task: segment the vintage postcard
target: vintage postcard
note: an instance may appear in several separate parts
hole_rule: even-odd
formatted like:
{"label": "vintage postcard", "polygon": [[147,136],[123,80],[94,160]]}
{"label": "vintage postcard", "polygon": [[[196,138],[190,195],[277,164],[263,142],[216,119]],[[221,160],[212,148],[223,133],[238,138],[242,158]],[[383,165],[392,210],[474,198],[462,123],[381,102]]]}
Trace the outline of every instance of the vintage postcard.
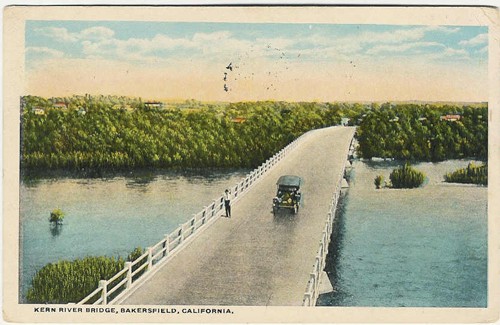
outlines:
{"label": "vintage postcard", "polygon": [[499,192],[499,10],[492,6],[404,7],[364,6],[203,6],[12,6],[4,7],[3,160],[3,317],[6,322],[197,323],[491,323],[499,320],[499,209],[495,202]]}

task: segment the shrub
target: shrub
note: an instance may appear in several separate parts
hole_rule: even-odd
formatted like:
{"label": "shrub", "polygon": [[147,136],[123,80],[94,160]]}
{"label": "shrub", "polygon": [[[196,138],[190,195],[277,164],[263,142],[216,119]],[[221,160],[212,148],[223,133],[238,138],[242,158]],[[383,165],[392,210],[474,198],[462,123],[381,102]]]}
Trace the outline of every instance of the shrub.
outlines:
{"label": "shrub", "polygon": [[425,176],[422,172],[418,171],[411,167],[410,163],[405,163],[404,166],[396,169],[390,174],[390,178],[393,188],[415,188],[421,186],[424,180]]}
{"label": "shrub", "polygon": [[[140,247],[136,247],[129,255],[128,254],[127,261],[132,262],[139,258],[141,256],[145,253],[145,250]],[[147,258],[147,256],[146,256],[136,263],[132,268],[132,272],[135,272],[140,266],[146,262]],[[134,281],[139,278],[142,274],[146,272],[147,270],[148,269],[144,268],[142,270],[136,273],[133,277],[133,281]]]}
{"label": "shrub", "polygon": [[377,189],[380,189],[383,181],[383,176],[381,175],[379,175],[375,177],[374,181],[374,185],[375,185]]}
{"label": "shrub", "polygon": [[64,213],[61,209],[57,208],[50,213],[50,217],[49,221],[52,222],[61,223],[64,218]]}
{"label": "shrub", "polygon": [[97,288],[100,280],[105,279],[109,279],[124,268],[124,260],[120,258],[106,257],[103,256],[99,257],[88,257],[71,261],[63,260],[56,263],[49,263],[37,272],[32,280],[31,286],[27,293],[27,299],[29,303],[61,304],[80,301]]}
{"label": "shrub", "polygon": [[145,250],[140,247],[136,247],[127,257],[127,261],[128,261],[132,262],[138,258],[142,255],[144,254]]}
{"label": "shrub", "polygon": [[444,177],[446,182],[461,183],[466,183],[482,185],[488,185],[488,172],[487,163],[480,166],[475,165],[473,162],[470,162],[466,168],[459,169],[451,173],[447,173]]}
{"label": "shrub", "polygon": [[[63,260],[56,263],[49,263],[37,272],[32,280],[31,286],[27,294],[27,299],[29,303],[38,303],[59,304],[72,302],[75,303],[80,301],[97,288],[100,280],[108,280],[125,267],[125,260],[122,258],[100,256],[98,257],[87,257],[71,261]],[[136,247],[127,257],[127,261],[133,261],[142,255],[145,251],[140,247]],[[125,277],[121,276],[109,285],[114,286]],[[139,263],[133,269],[133,271],[138,268]],[[135,279],[140,275],[138,274],[133,277]],[[88,302],[93,303],[97,298]],[[143,269],[139,274],[145,273]],[[115,294],[119,294],[119,290]]]}

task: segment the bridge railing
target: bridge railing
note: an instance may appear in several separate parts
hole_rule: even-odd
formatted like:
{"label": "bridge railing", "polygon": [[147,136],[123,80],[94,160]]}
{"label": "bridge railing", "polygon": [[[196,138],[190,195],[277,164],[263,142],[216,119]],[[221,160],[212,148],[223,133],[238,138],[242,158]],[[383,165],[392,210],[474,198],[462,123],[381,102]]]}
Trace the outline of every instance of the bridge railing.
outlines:
{"label": "bridge railing", "polygon": [[333,226],[333,220],[334,222],[338,201],[341,193],[342,183],[347,161],[350,159],[353,145],[353,140],[351,140],[350,144],[345,153],[345,158],[343,166],[338,178],[339,180],[335,186],[333,196],[331,201],[320,241],[319,248],[316,255],[312,270],[310,273],[304,296],[302,306],[315,306],[319,293],[319,288],[321,281],[321,274],[324,269]]}
{"label": "bridge railing", "polygon": [[[222,215],[224,210],[224,199],[221,195],[219,198],[213,200],[211,204],[205,207],[186,222],[180,225],[169,234],[165,235],[164,238],[152,246],[147,248],[143,254],[133,261],[125,263],[125,267],[111,278],[107,280],[100,280],[98,288],[76,304],[108,304],[121,299],[134,287],[138,285],[137,280],[145,275],[149,274],[161,264],[166,262],[179,250],[195,237],[195,235],[205,229]],[[309,134],[306,133],[299,137],[282,149],[256,169],[251,172],[240,182],[231,188],[232,196],[232,203],[236,202],[265,174],[280,161],[304,139]]]}

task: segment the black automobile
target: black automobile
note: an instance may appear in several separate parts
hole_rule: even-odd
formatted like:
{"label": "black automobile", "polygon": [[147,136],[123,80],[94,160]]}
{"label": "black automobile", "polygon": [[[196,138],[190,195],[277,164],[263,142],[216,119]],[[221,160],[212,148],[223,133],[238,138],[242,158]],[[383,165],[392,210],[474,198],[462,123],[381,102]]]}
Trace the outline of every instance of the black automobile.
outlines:
{"label": "black automobile", "polygon": [[276,214],[280,209],[284,209],[291,210],[294,214],[298,212],[301,202],[301,195],[300,188],[303,181],[301,177],[293,175],[283,175],[278,179],[277,183],[277,195],[273,199],[273,214]]}

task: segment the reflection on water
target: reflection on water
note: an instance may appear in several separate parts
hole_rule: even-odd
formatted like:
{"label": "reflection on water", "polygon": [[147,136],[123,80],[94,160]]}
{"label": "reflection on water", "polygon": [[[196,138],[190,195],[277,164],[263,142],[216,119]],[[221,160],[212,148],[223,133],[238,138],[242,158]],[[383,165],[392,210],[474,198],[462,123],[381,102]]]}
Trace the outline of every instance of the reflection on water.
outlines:
{"label": "reflection on water", "polygon": [[[64,259],[71,260],[89,255],[126,256],[136,247],[140,246],[144,248],[156,243],[163,237],[221,195],[225,188],[232,186],[239,182],[246,176],[247,170],[205,171],[174,172],[145,170],[126,175],[117,175],[101,178],[72,178],[66,175],[59,177],[23,179],[20,186],[21,295],[25,294],[31,279],[36,271],[48,263]],[[62,209],[65,214],[64,225],[52,226],[48,220],[49,213],[56,207]]]}
{"label": "reflection on water", "polygon": [[448,161],[440,163],[423,163],[413,166],[427,174],[428,182],[423,188],[407,190],[384,189],[376,190],[372,180],[380,174],[386,178],[398,162],[378,163],[355,162],[351,185],[345,205],[345,212],[337,221],[332,250],[335,254],[329,257],[327,268],[335,289],[333,293],[321,295],[318,305],[385,307],[487,307],[487,187],[443,183],[443,174],[467,166],[468,161]]}
{"label": "reflection on water", "polygon": [[50,232],[53,237],[55,237],[59,236],[62,232],[62,225],[55,223],[51,223],[49,227],[50,228]]}

